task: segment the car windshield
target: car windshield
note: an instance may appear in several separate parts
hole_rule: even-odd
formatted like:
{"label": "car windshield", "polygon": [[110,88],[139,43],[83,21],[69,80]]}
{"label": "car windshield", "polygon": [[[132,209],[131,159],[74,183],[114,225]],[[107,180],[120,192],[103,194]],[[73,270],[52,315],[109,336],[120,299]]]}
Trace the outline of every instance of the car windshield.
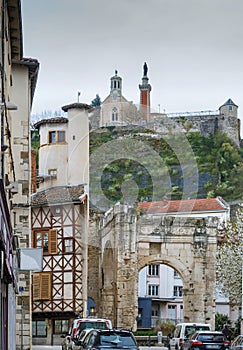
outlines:
{"label": "car windshield", "polygon": [[81,331],[88,328],[93,329],[108,329],[108,327],[106,323],[104,322],[99,322],[93,321],[95,322],[80,322],[79,325],[79,330]]}
{"label": "car windshield", "polygon": [[204,330],[208,331],[209,329],[209,327],[207,326],[200,326],[196,325],[192,325],[190,326],[186,326],[185,329],[185,336],[188,337],[196,331],[204,331]]}
{"label": "car windshield", "polygon": [[122,334],[112,333],[114,334],[110,334],[104,335],[104,334],[100,336],[100,344],[103,345],[109,345],[107,344],[115,345],[119,345],[119,347],[135,346],[136,345],[134,340],[131,336],[130,334]]}

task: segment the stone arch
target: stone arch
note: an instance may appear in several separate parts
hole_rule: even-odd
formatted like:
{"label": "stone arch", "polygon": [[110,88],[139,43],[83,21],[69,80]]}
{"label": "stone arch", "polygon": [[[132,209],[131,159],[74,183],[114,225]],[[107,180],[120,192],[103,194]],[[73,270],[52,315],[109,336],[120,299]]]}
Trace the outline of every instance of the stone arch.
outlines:
{"label": "stone arch", "polygon": [[[190,285],[190,283],[191,275],[187,265],[182,261],[181,261],[175,257],[171,256],[167,256],[158,258],[158,257],[152,255],[148,257],[148,259],[141,258],[139,261],[139,271],[146,267],[146,266],[153,265],[164,265],[169,267],[173,269],[179,274],[182,281],[182,285],[183,301],[182,306],[183,304],[183,313],[188,308],[185,304],[185,300],[187,300],[184,296],[185,292],[183,291],[187,291]],[[180,311],[176,311],[177,316],[179,317]],[[177,318],[175,318],[176,322]],[[187,317],[186,315],[185,318]]]}
{"label": "stone arch", "polygon": [[185,218],[172,221],[170,227],[163,225],[163,215],[155,217],[148,215],[141,215],[132,208],[119,205],[109,212],[109,217],[100,228],[101,244],[103,254],[102,265],[103,271],[108,273],[104,280],[102,292],[102,303],[106,308],[108,312],[102,314],[110,316],[115,327],[136,329],[136,321],[138,314],[138,276],[140,268],[153,263],[165,264],[175,269],[181,275],[183,286],[183,312],[184,322],[208,322],[214,329],[215,307],[215,284],[216,274],[215,270],[217,241],[217,221],[205,218],[202,222],[196,218]]}
{"label": "stone arch", "polygon": [[[157,244],[157,248],[154,250],[155,244],[152,242],[152,250],[150,243],[147,244],[148,250],[145,256],[143,251],[142,254],[138,256],[139,267],[145,266],[155,262],[168,265],[175,269],[181,276],[183,284],[183,304],[184,322],[209,322],[214,329],[215,301],[215,261],[214,250],[211,246],[206,249],[196,247],[190,243],[186,244],[182,243],[176,246],[172,244],[168,245],[166,250],[166,254],[163,254],[162,244]],[[191,239],[193,236],[193,231],[191,234]]]}
{"label": "stone arch", "polygon": [[185,264],[174,257],[164,257],[159,259],[152,256],[150,256],[148,260],[145,261],[143,258],[142,261],[139,262],[139,271],[146,266],[153,264],[163,264],[168,266],[176,270],[179,274],[180,275],[184,285],[189,278],[190,278],[190,274],[187,268],[186,264]]}

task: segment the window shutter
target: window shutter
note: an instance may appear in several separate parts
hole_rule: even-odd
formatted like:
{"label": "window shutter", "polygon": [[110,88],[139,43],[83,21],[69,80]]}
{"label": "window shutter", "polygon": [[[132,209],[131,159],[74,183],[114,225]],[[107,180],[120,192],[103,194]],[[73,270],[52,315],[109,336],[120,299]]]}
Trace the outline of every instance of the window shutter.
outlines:
{"label": "window shutter", "polygon": [[51,281],[51,276],[52,276],[50,272],[38,273],[33,274],[33,300],[51,300],[51,286],[52,288]]}
{"label": "window shutter", "polygon": [[57,240],[57,230],[55,229],[51,229],[49,233],[49,253],[52,254],[56,254],[58,253]]}
{"label": "window shutter", "polygon": [[41,276],[41,299],[44,300],[51,300],[51,273],[47,272],[49,273],[42,273]]}
{"label": "window shutter", "polygon": [[42,274],[38,273],[34,273],[33,276],[33,300],[39,300],[40,298],[40,275]]}

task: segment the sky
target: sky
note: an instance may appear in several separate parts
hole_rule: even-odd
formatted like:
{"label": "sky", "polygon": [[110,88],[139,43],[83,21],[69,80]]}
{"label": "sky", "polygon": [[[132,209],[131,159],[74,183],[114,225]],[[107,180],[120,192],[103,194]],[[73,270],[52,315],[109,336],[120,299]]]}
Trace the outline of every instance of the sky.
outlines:
{"label": "sky", "polygon": [[128,100],[138,104],[140,99],[139,86],[143,73],[143,63],[147,62],[149,82],[152,86],[151,97],[151,110],[171,113],[216,110],[230,98],[239,106],[238,115],[243,125],[243,76],[243,23],[242,19],[243,7],[243,0],[40,0],[22,0],[22,14],[24,57],[36,58],[41,64],[32,109],[33,114],[40,113],[45,110],[60,110],[62,106],[77,101],[80,92],[79,102],[90,104],[98,93],[103,101],[110,93],[110,79],[117,71],[123,82],[123,96]]}

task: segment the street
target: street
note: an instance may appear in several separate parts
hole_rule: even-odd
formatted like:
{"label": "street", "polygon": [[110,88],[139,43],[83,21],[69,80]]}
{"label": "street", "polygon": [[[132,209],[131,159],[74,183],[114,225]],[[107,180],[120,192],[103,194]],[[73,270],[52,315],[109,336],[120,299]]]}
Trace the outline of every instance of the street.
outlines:
{"label": "street", "polygon": [[[32,348],[34,350],[62,350],[62,347],[60,345],[50,346],[45,346],[33,345]],[[167,350],[167,347],[158,346],[148,347],[141,346],[140,349],[141,350],[151,350],[149,349],[158,350]]]}

